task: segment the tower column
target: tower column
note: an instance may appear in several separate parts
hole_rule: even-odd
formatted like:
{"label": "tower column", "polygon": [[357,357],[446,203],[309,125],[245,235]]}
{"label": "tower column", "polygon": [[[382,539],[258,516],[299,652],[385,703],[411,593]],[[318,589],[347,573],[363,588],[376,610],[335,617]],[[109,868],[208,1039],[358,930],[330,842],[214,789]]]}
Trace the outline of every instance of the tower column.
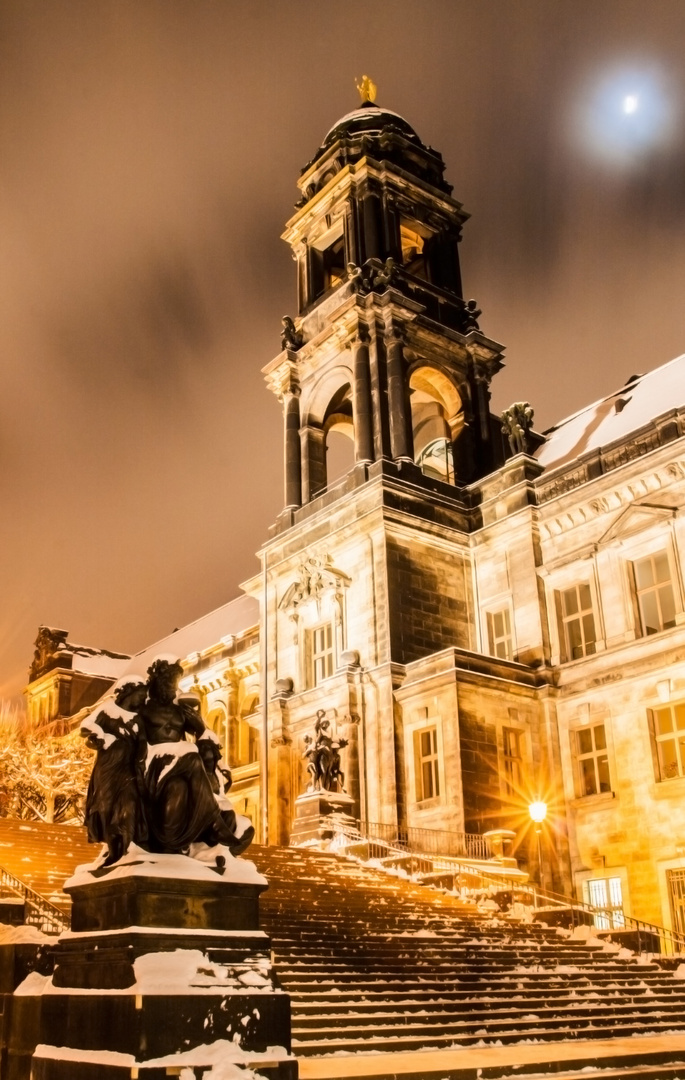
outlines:
{"label": "tower column", "polygon": [[407,397],[405,390],[405,370],[402,339],[398,331],[393,331],[386,344],[388,369],[388,394],[390,417],[390,432],[391,452],[393,459],[413,461],[412,433],[408,422]]}
{"label": "tower column", "polygon": [[289,508],[300,507],[302,499],[300,428],[299,391],[291,390],[283,394],[284,420],[284,449],[285,471],[285,506]]}
{"label": "tower column", "polygon": [[355,458],[357,463],[364,462],[368,463],[374,461],[371,385],[368,336],[360,330],[358,339],[354,345],[353,378],[353,407]]}
{"label": "tower column", "polygon": [[319,425],[306,425],[300,428],[302,475],[302,503],[307,503],[326,488],[325,434],[323,428]]}

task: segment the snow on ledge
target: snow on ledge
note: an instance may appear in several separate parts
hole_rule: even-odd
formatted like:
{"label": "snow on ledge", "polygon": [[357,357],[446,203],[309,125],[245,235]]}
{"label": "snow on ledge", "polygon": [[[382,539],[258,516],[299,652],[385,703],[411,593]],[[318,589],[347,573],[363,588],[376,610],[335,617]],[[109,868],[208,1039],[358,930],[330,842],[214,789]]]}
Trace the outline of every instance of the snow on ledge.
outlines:
{"label": "snow on ledge", "polygon": [[[192,857],[184,855],[150,853],[132,844],[127,855],[110,867],[103,867],[104,857],[103,853],[92,863],[78,866],[73,876],[64,883],[64,889],[80,887],[104,880],[118,880],[135,877],[154,877],[162,879],[191,880],[217,883],[217,881],[264,886],[268,884],[267,879],[256,870],[255,864],[242,858],[234,858],[227,847],[220,845],[211,848],[204,844],[192,845]],[[216,856],[221,856],[226,860],[223,874],[217,873]]]}
{"label": "snow on ledge", "polygon": [[[38,1044],[34,1053],[36,1058],[67,1061],[87,1062],[100,1065],[118,1065],[132,1069],[144,1067],[209,1067],[218,1066],[216,1076],[222,1080],[250,1080],[250,1065],[258,1066],[268,1062],[289,1060],[290,1056],[283,1046],[268,1046],[266,1053],[246,1052],[234,1043],[224,1039],[210,1044],[204,1044],[189,1050],[146,1061],[138,1061],[130,1054],[104,1050],[86,1050],[42,1044]],[[234,1073],[229,1069],[229,1065],[236,1066]]]}

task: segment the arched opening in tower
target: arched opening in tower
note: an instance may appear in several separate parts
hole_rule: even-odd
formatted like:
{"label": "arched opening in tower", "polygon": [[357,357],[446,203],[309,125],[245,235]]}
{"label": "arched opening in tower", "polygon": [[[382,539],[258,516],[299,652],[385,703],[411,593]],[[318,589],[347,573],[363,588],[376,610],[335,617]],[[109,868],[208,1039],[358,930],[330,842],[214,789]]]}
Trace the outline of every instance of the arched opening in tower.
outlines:
{"label": "arched opening in tower", "polygon": [[354,442],[354,425],[352,407],[351,388],[349,384],[345,384],[336,393],[330,402],[324,418],[325,448],[326,484],[328,488],[352,469],[355,463]]}
{"label": "arched opening in tower", "polygon": [[437,369],[427,366],[415,368],[410,378],[411,410],[415,460],[425,475],[447,482],[454,482],[455,476],[453,445],[463,431],[464,421],[462,400],[457,390],[449,378]]}

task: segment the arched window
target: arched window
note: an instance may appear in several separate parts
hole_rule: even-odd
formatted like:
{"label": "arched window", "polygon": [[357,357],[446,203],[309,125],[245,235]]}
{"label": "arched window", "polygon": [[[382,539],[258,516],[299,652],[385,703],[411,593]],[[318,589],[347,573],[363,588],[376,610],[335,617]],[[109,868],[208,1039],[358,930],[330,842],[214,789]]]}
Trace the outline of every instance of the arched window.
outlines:
{"label": "arched window", "polygon": [[351,390],[349,383],[345,383],[336,393],[331,400],[324,416],[324,422],[326,465],[326,486],[329,487],[353,468],[355,463],[354,444],[354,429]]}
{"label": "arched window", "polygon": [[415,460],[425,474],[450,483],[455,479],[452,445],[462,431],[464,422],[462,402],[458,392],[450,380],[438,370],[427,366],[421,366],[413,372],[410,379],[411,405]]}

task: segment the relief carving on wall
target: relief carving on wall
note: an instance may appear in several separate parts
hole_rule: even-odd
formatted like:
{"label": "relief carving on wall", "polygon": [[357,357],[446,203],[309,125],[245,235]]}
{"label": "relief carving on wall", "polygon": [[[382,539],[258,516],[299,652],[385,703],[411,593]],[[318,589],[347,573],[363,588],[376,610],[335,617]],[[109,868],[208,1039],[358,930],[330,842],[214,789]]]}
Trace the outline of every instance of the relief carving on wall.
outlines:
{"label": "relief carving on wall", "polygon": [[299,608],[309,603],[315,603],[319,614],[323,598],[330,595],[334,602],[337,619],[342,618],[344,590],[350,583],[350,578],[344,573],[333,566],[329,556],[312,555],[305,559],[300,565],[297,571],[297,579],[288,588],[280,602],[279,607],[288,613],[291,619],[297,621],[299,617]]}

